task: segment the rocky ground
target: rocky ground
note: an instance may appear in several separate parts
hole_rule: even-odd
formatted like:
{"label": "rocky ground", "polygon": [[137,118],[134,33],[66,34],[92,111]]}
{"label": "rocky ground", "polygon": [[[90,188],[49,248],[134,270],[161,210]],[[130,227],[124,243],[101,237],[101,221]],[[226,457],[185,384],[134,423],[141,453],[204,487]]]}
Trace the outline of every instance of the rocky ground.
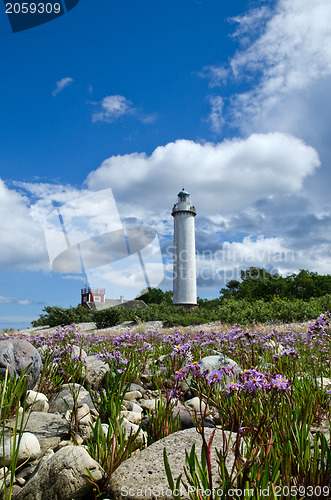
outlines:
{"label": "rocky ground", "polygon": [[[77,325],[81,330],[83,332],[95,334],[115,334],[128,331],[130,332],[141,331],[145,332],[149,330],[160,331],[164,330],[168,331],[170,329],[163,329],[163,321],[152,321],[150,322],[146,322],[139,325],[135,322],[126,322],[116,326],[103,329],[97,329],[95,322],[85,323],[81,323]],[[259,323],[254,325],[248,325],[247,329],[263,329],[266,331],[270,331],[275,328],[278,330],[287,330],[292,329],[295,331],[306,331],[311,321],[307,321],[305,322],[293,322],[289,323],[275,322],[271,322],[264,324]],[[179,330],[183,332],[188,331],[197,332],[203,330],[207,332],[214,331],[228,331],[233,326],[221,321],[217,321],[188,327],[178,327]],[[26,335],[29,334],[37,335],[41,333],[46,334],[52,334],[56,332],[59,327],[53,327],[45,326],[43,327],[38,327],[21,330],[17,333]]]}
{"label": "rocky ground", "polygon": [[[90,469],[96,482],[100,481],[104,473],[102,467],[89,455],[86,445],[86,440],[98,415],[90,396],[85,387],[76,384],[75,389],[78,395],[78,414],[79,432],[72,433],[72,410],[74,403],[69,385],[63,386],[61,392],[50,401],[45,394],[30,390],[28,397],[28,412],[25,419],[26,424],[20,450],[18,463],[22,464],[15,474],[14,498],[18,500],[65,500],[93,498],[91,481],[86,472],[86,468]],[[175,481],[182,472],[185,461],[185,449],[189,451],[195,442],[198,456],[200,455],[201,439],[197,433],[191,415],[192,409],[200,411],[200,402],[197,397],[189,399],[187,395],[185,405],[179,403],[175,412],[179,414],[181,430],[151,445],[146,448],[147,434],[142,428],[136,438],[137,452],[120,466],[112,476],[109,483],[107,494],[109,498],[119,500],[124,497],[129,500],[137,500],[141,498],[164,500],[171,497],[164,469],[162,449],[166,448],[170,465]],[[138,426],[146,419],[148,411],[157,411],[159,393],[151,386],[151,372],[147,370],[129,389],[124,398],[122,409],[123,425],[129,433],[138,431]],[[98,331],[94,323],[86,323],[79,325],[82,331],[92,335],[118,333],[126,331],[162,330],[162,322],[150,322],[142,325],[127,323]],[[101,389],[105,375],[109,369],[108,365],[94,355],[86,356],[86,385],[94,389]],[[227,330],[231,327],[220,322],[214,322],[187,328],[181,328],[181,331],[212,331]],[[216,429],[214,444],[221,450],[223,439],[235,439],[235,433],[231,437],[217,428],[217,416],[208,420],[207,426]],[[273,329],[306,331],[309,323],[295,323],[293,324],[272,324],[262,326],[268,331]],[[7,467],[10,463],[9,428],[5,435],[5,445],[0,447],[0,463],[4,460]],[[19,332],[25,337],[40,334],[53,334],[58,328],[38,327]],[[214,355],[204,359],[208,366],[217,369],[229,363],[229,359]],[[227,458],[227,465],[231,468],[235,455],[230,451]],[[329,439],[329,427],[325,426],[311,431],[322,430]],[[322,379],[321,384],[331,384],[331,379]],[[19,352],[26,352],[26,346],[22,344]],[[242,370],[235,363],[237,374]],[[206,428],[207,437],[212,429]],[[104,432],[107,432],[106,424],[103,424]],[[256,330],[263,325],[255,325]],[[32,357],[37,355],[31,351]]]}

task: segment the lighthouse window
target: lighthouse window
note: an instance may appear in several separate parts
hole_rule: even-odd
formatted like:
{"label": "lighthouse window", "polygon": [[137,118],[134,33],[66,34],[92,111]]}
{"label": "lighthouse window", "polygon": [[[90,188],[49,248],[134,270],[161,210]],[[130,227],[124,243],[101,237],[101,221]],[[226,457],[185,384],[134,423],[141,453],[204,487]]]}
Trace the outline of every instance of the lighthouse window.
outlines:
{"label": "lighthouse window", "polygon": [[94,298],[94,302],[100,302],[100,300],[101,300],[99,296],[95,296]]}

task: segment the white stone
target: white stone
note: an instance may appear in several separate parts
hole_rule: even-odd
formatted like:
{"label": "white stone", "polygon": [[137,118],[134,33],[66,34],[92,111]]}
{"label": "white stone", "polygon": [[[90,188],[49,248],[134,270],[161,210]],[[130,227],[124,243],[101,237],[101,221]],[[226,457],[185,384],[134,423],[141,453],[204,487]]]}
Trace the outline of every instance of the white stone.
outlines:
{"label": "white stone", "polygon": [[197,397],[192,398],[192,399],[185,401],[185,406],[187,406],[197,411],[198,412],[202,411],[203,413],[206,408],[206,404]]}
{"label": "white stone", "polygon": [[38,401],[44,401],[48,402],[48,400],[47,396],[42,393],[31,390],[30,389],[27,393],[26,403],[27,407],[29,407],[33,404]]}
{"label": "white stone", "polygon": [[109,428],[109,424],[103,423],[101,425],[103,432],[105,436],[106,437],[107,437]]}
{"label": "white stone", "polygon": [[124,400],[129,401],[137,400],[142,398],[142,395],[140,391],[128,391],[124,396]]}
{"label": "white stone", "polygon": [[[133,445],[133,449],[135,449],[148,446],[147,445],[147,433],[141,429],[140,430],[138,434],[135,438]],[[121,427],[126,430],[126,437],[130,437],[130,434],[134,434],[138,431],[139,427],[139,426],[135,424],[130,422],[125,418],[124,417],[121,423]]]}
{"label": "white stone", "polygon": [[142,418],[142,414],[139,412],[125,411],[121,411],[121,416],[125,417],[128,421],[137,425],[139,425],[141,422]]}
{"label": "white stone", "polygon": [[143,412],[143,408],[139,405],[138,404],[131,401],[123,401],[123,408],[121,408],[125,411],[126,410],[134,412],[138,412],[142,413]]}
{"label": "white stone", "polygon": [[140,405],[144,410],[148,410],[152,412],[155,412],[157,409],[159,401],[159,399],[151,399],[149,400],[142,400],[140,401]]}
{"label": "white stone", "polygon": [[[34,434],[25,431],[22,435],[19,445],[17,464],[19,465],[27,461],[32,461],[36,459],[41,455],[41,451],[39,442],[37,438]],[[1,443],[0,450],[0,462],[3,463],[3,458],[6,466],[10,465],[13,454],[13,437],[6,440],[4,444],[4,449]],[[2,455],[4,450],[4,456]]]}
{"label": "white stone", "polygon": [[316,377],[316,380],[317,384],[319,387],[324,389],[325,388],[331,386],[331,379],[326,377]]}
{"label": "white stone", "polygon": [[44,400],[39,400],[34,403],[29,407],[29,411],[35,412],[48,413],[49,409],[49,405],[48,401]]}

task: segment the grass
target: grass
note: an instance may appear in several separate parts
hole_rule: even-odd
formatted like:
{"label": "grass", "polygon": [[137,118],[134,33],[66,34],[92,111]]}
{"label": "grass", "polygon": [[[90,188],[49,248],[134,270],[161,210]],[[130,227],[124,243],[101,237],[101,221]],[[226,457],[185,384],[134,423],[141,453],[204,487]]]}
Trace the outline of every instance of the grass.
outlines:
{"label": "grass", "polygon": [[[91,392],[99,417],[93,431],[94,439],[87,442],[91,456],[100,461],[105,469],[105,477],[102,483],[94,487],[95,498],[103,498],[113,471],[133,451],[132,436],[121,430],[121,406],[124,394],[131,382],[139,380],[142,373],[150,371],[150,379],[160,393],[159,414],[149,414],[149,423],[146,428],[149,444],[166,435],[160,431],[161,424],[167,435],[178,428],[174,422],[172,410],[177,401],[184,402],[180,386],[183,379],[197,396],[208,405],[198,429],[203,445],[203,457],[197,457],[194,448],[189,452],[183,467],[183,479],[186,485],[196,489],[190,493],[192,500],[211,500],[228,497],[228,490],[249,488],[253,493],[249,499],[269,498],[273,500],[290,496],[276,494],[285,487],[294,493],[291,498],[329,498],[323,493],[331,494],[331,453],[330,444],[322,433],[314,431],[322,424],[330,428],[331,414],[331,389],[320,387],[321,378],[331,378],[331,336],[329,326],[329,313],[321,315],[309,328],[298,325],[268,325],[258,324],[250,326],[215,325],[215,330],[185,327],[142,332],[142,325],[137,332],[110,334],[83,333],[74,325],[60,328],[55,334],[30,335],[26,339],[37,347],[43,346],[45,357],[44,369],[38,387],[51,398],[63,383],[78,383],[87,385],[83,375],[84,357],[74,355],[73,345],[84,349],[88,355],[95,354],[110,366],[103,390]],[[221,430],[232,432],[235,437],[234,454],[235,458],[233,470],[226,470],[225,459],[231,448],[218,450],[219,480],[223,493],[207,492],[213,480],[210,474],[210,457],[213,441],[207,441],[204,434],[204,418],[217,413]],[[198,368],[199,359],[219,352],[237,362],[244,372],[235,379],[230,367],[202,374]],[[165,469],[170,485],[176,486],[165,454]],[[13,413],[19,402],[19,393],[10,406]],[[260,491],[268,487],[268,497],[262,497]],[[102,425],[106,423],[110,431],[105,436]],[[315,488],[312,495],[306,495],[309,486]],[[4,427],[8,414],[3,414],[2,421]],[[164,363],[155,363],[162,355]],[[8,376],[2,383],[9,384]],[[245,497],[233,495],[235,499]],[[228,376],[233,378],[231,385]]]}

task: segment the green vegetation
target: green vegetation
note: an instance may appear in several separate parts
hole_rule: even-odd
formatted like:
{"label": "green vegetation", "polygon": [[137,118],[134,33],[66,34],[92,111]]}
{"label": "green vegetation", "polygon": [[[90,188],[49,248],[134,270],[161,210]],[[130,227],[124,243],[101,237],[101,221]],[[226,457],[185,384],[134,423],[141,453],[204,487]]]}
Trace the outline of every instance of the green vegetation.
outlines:
{"label": "green vegetation", "polygon": [[[181,333],[177,331],[126,333],[118,336],[104,334],[87,336],[75,325],[60,328],[52,335],[29,335],[28,340],[36,347],[42,347],[45,356],[44,367],[38,387],[50,400],[64,383],[82,384],[88,389],[98,415],[88,437],[84,437],[90,456],[101,464],[105,471],[103,479],[98,483],[94,482],[93,475],[88,471],[96,499],[108,498],[110,478],[115,469],[137,449],[163,438],[178,430],[172,411],[176,402],[185,405],[185,386],[191,388],[206,405],[200,407],[200,419],[192,408],[188,407],[201,438],[203,451],[201,461],[194,448],[186,456],[186,469],[176,485],[165,453],[165,472],[171,489],[181,489],[175,499],[179,500],[188,487],[194,487],[189,496],[192,500],[247,499],[251,500],[289,498],[330,498],[331,450],[329,436],[331,416],[331,357],[330,313],[322,314],[306,331],[270,331],[234,327],[229,331],[206,331]],[[12,459],[5,478],[9,482],[0,484],[6,500],[11,500],[13,483],[17,466],[17,449],[23,430],[18,408],[24,405],[26,374],[11,378],[7,372],[0,379],[0,447],[8,430],[15,439],[12,451]],[[148,377],[148,386],[160,393],[155,412],[147,412],[148,422],[143,422],[133,434],[123,428],[122,402],[131,382],[140,378],[142,373]],[[109,369],[102,386],[92,390],[86,377],[86,361],[72,346],[82,349],[89,355],[95,354],[108,365]],[[223,435],[223,446],[217,448],[219,470],[212,479],[211,472],[214,431],[205,429],[206,417],[217,416],[219,430]],[[210,371],[200,369],[199,361],[206,356],[214,355],[216,351],[235,361],[243,371],[237,372],[228,364]],[[73,406],[71,426],[73,437],[78,434],[77,404]],[[244,495],[229,492],[245,488],[253,493]],[[267,497],[260,492],[270,486]],[[228,455],[233,455],[232,466],[227,459]],[[145,434],[138,440],[143,425]]]}
{"label": "green vegetation", "polygon": [[277,274],[272,274],[261,268],[252,267],[245,271],[241,271],[241,282],[236,280],[232,280],[227,283],[226,287],[220,291],[221,298],[228,298],[243,299],[251,301],[262,299],[266,301],[271,301],[275,298],[286,299],[290,300],[297,299],[308,300],[313,297],[320,297],[331,293],[331,275],[322,275],[306,270],[300,270],[299,274],[294,274],[284,277]]}
{"label": "green vegetation", "polygon": [[47,314],[41,314],[37,320],[32,321],[32,327],[47,326],[53,327],[56,326],[62,326],[69,325],[75,323],[89,322],[93,321],[93,317],[90,310],[80,305],[79,304],[76,308],[72,307],[68,308],[63,308],[56,306],[47,306],[42,309]]}
{"label": "green vegetation", "polygon": [[251,324],[260,322],[275,321],[289,322],[294,321],[304,321],[316,317],[322,312],[331,309],[331,275],[321,276],[310,271],[302,270],[298,273],[285,277],[269,273],[264,269],[255,268],[251,267],[248,271],[242,271],[242,282],[231,280],[220,293],[220,298],[210,300],[198,298],[198,307],[191,309],[172,305],[172,292],[159,289],[151,289],[141,294],[138,298],[142,300],[147,304],[147,308],[139,307],[132,309],[120,306],[102,310],[89,310],[81,306],[64,309],[57,307],[44,307],[46,314],[42,314],[39,319],[32,322],[33,326],[41,326],[46,325],[53,326],[84,322],[96,322],[98,328],[108,328],[127,321],[145,322],[150,321],[163,321],[166,326],[186,326],[205,323],[219,320],[232,324]]}

